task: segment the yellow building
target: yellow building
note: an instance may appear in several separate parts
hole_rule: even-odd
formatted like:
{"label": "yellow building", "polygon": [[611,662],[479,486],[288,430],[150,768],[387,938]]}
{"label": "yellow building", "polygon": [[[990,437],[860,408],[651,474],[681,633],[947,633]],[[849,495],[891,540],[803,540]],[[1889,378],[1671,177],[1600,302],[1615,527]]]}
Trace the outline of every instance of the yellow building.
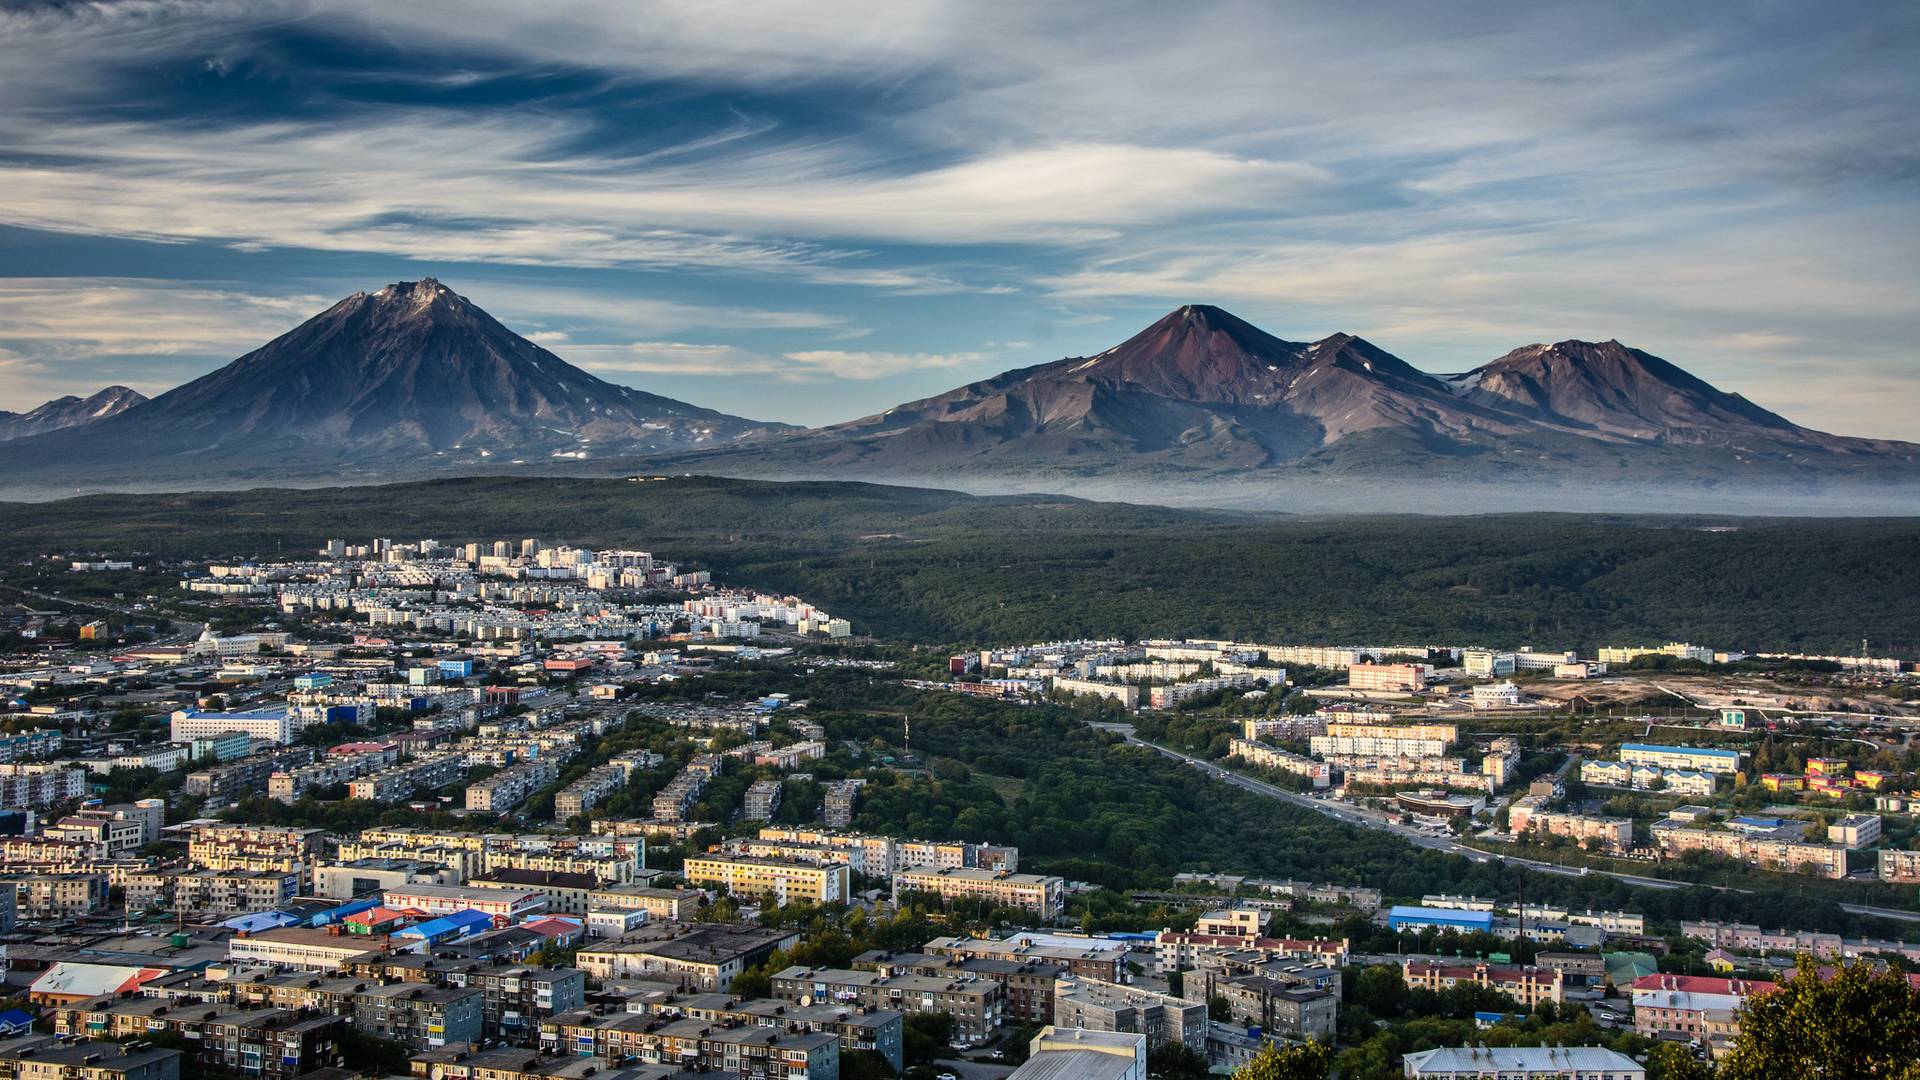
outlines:
{"label": "yellow building", "polygon": [[700,856],[685,860],[683,875],[690,883],[723,886],[734,893],[767,897],[781,903],[804,901],[820,904],[845,903],[851,893],[851,870],[845,863],[808,864],[794,861],[740,856]]}

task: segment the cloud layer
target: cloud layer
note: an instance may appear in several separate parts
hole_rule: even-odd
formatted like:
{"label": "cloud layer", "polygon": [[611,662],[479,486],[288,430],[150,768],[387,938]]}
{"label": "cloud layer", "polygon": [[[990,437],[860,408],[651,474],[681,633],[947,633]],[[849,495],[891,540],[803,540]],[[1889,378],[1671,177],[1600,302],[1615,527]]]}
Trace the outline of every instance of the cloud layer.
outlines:
{"label": "cloud layer", "polygon": [[116,381],[157,390],[259,343],[341,293],[432,272],[572,360],[728,411],[810,423],[861,415],[1003,367],[1098,350],[1167,307],[1220,302],[1288,337],[1359,331],[1428,370],[1461,369],[1533,340],[1618,336],[1817,427],[1920,439],[1901,397],[1920,392],[1920,205],[1918,8],[1869,4],[1844,21],[1784,4],[1733,8],[1351,4],[614,3],[109,0],[12,6],[0,13],[0,244],[14,278],[0,301],[0,407]]}

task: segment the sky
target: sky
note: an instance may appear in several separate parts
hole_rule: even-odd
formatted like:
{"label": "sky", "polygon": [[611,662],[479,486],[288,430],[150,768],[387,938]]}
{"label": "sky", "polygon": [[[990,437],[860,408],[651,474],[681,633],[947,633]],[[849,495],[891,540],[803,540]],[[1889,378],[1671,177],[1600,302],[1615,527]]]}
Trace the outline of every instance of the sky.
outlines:
{"label": "sky", "polygon": [[0,410],[122,382],[151,395],[216,368],[353,292],[432,275],[564,358],[610,380],[754,418],[816,425],[871,413],[1006,369],[1102,351],[1182,303],[1216,303],[1291,341],[1354,332],[1431,373],[1463,371],[1531,342],[1619,338],[1811,427],[1920,441],[1920,4],[1326,3],[673,2],[69,0],[0,4]]}

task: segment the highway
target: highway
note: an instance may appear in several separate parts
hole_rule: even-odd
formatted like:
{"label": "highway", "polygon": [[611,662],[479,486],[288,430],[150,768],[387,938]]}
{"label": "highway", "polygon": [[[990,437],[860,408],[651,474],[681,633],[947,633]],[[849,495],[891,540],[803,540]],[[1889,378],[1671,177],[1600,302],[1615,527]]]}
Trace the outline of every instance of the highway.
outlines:
{"label": "highway", "polygon": [[1280,800],[1310,809],[1347,824],[1391,832],[1417,846],[1469,858],[1479,862],[1497,861],[1542,872],[1574,877],[1605,875],[1636,886],[1659,889],[1681,889],[1693,884],[1615,871],[1564,866],[1535,859],[1484,851],[1465,845],[1446,837],[1432,835],[1399,825],[1378,815],[1363,812],[1348,806],[1299,794],[1137,737],[1130,725],[1108,722],[1094,725],[1122,736],[1129,743],[1154,750],[1165,756],[1185,763],[1216,779],[1261,796]]}

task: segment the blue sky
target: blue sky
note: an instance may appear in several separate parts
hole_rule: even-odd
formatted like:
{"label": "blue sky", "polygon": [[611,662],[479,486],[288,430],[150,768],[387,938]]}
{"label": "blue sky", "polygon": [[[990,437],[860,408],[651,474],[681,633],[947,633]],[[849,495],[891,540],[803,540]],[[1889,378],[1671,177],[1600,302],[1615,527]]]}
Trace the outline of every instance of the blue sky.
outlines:
{"label": "blue sky", "polygon": [[613,380],[756,418],[815,424],[859,416],[1011,367],[1100,351],[1182,302],[1218,303],[1290,340],[1354,331],[1430,372],[1460,371],[1532,341],[1618,337],[1816,428],[1920,440],[1920,7],[1905,3],[1621,4],[629,3],[113,0],[0,8],[0,409],[121,382],[153,394],[220,365],[349,293],[431,274],[571,361]]}

